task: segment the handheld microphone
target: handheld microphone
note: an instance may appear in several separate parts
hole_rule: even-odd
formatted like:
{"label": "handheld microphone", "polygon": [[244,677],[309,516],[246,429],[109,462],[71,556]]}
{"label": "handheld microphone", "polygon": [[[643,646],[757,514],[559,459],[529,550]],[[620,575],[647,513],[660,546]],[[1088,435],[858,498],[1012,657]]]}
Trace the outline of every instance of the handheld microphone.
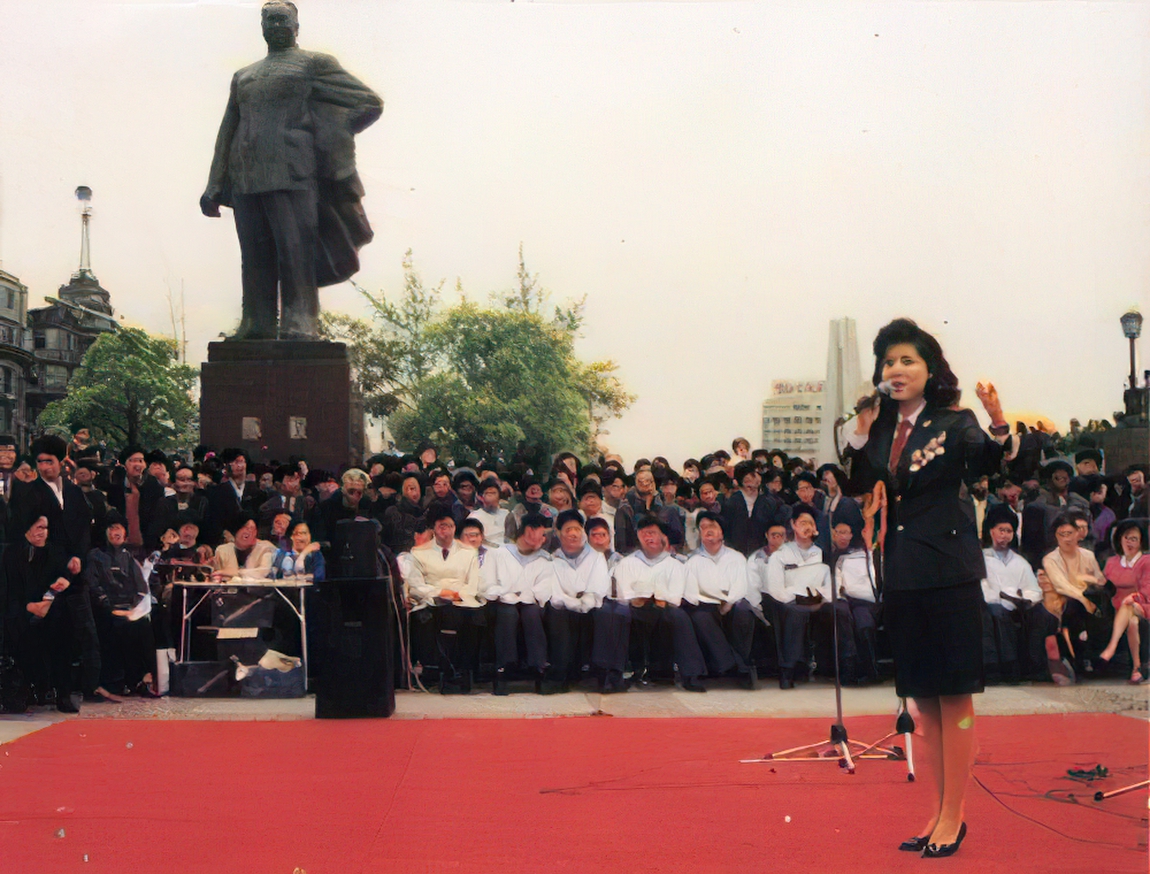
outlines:
{"label": "handheld microphone", "polygon": [[874,392],[869,396],[863,398],[855,406],[854,411],[842,417],[838,421],[839,424],[845,424],[858,416],[862,411],[875,405],[881,396],[889,396],[891,389],[891,383],[884,380],[877,385]]}

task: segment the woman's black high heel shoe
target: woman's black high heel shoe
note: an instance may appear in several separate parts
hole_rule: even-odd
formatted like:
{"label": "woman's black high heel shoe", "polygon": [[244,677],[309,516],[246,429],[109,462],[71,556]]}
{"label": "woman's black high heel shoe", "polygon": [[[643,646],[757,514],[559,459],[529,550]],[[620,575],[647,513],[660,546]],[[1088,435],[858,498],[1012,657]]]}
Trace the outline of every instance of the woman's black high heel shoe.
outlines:
{"label": "woman's black high heel shoe", "polygon": [[929,843],[929,835],[922,837],[915,837],[901,843],[898,848],[901,851],[916,852],[920,853],[926,849]]}
{"label": "woman's black high heel shoe", "polygon": [[965,821],[961,826],[956,839],[953,843],[940,845],[936,844],[930,844],[926,846],[922,853],[923,858],[938,858],[947,857],[955,854],[958,850],[967,832]]}

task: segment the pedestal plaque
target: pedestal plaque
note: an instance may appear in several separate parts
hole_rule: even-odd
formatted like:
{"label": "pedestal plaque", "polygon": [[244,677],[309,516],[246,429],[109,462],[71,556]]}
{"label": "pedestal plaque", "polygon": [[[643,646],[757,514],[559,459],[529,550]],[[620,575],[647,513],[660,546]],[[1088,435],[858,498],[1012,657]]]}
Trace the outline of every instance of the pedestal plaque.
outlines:
{"label": "pedestal plaque", "polygon": [[201,367],[201,442],[218,450],[232,446],[245,448],[254,462],[285,461],[292,455],[305,456],[310,467],[336,471],[341,465],[358,460],[362,442],[362,423],[352,422],[352,412],[362,407],[353,402],[349,361],[345,344],[320,341],[254,341],[228,340],[209,344],[207,361]]}

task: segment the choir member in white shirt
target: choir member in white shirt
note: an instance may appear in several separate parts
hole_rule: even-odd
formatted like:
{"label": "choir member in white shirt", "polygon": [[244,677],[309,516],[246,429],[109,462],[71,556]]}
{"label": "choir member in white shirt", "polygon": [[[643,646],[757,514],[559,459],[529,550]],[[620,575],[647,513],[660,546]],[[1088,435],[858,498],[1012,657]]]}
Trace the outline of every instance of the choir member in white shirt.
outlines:
{"label": "choir member in white shirt", "polygon": [[[780,689],[793,689],[795,666],[804,658],[808,628],[811,620],[817,617],[822,625],[832,619],[830,567],[823,562],[822,550],[813,543],[818,533],[816,520],[820,514],[810,505],[796,504],[792,511],[791,522],[794,540],[785,544],[769,558],[764,604],[769,599],[779,620],[775,629],[781,633]],[[840,601],[833,617],[837,624],[843,678],[853,682],[856,656],[849,609],[845,601]]]}
{"label": "choir member in white shirt", "polygon": [[[670,551],[666,524],[657,516],[647,515],[636,522],[640,549],[618,562],[614,572],[615,592],[619,600],[630,600],[634,630],[640,641],[656,647],[670,635],[673,662],[678,666],[681,685],[685,691],[706,692],[706,687],[700,682],[707,669],[689,617],[680,606],[686,586],[685,560]],[[644,683],[648,665],[641,663],[634,665],[636,676]]]}
{"label": "choir member in white shirt", "polygon": [[501,494],[498,479],[494,477],[488,477],[482,481],[478,489],[481,506],[470,512],[469,518],[478,519],[482,524],[485,545],[492,550],[506,543],[506,522],[510,511],[500,505]]}
{"label": "choir member in white shirt", "polygon": [[554,565],[552,556],[542,548],[550,535],[549,520],[536,512],[528,512],[520,519],[518,540],[514,543],[508,543],[489,554],[483,568],[482,595],[491,604],[495,617],[495,675],[493,689],[495,695],[509,695],[507,669],[518,664],[517,634],[521,624],[523,628],[528,668],[534,673],[536,691],[541,692],[547,661],[547,643],[543,625],[543,605],[547,603],[554,588]]}
{"label": "choir member in white shirt", "polygon": [[477,664],[477,628],[486,624],[479,592],[481,582],[477,551],[455,539],[455,520],[450,506],[435,502],[428,509],[425,520],[434,535],[412,549],[406,566],[412,578],[404,580],[418,622],[433,622],[439,660],[440,690],[443,694],[467,694],[471,687],[471,674]]}
{"label": "choir member in white shirt", "polygon": [[745,688],[754,689],[757,678],[750,656],[754,627],[754,617],[746,598],[748,591],[748,560],[740,553],[725,546],[723,523],[720,515],[705,510],[696,517],[701,544],[687,560],[684,601],[711,676],[735,672]]}
{"label": "choir member in white shirt", "polygon": [[591,614],[593,627],[591,663],[598,676],[598,692],[603,693],[625,692],[628,687],[623,675],[626,668],[630,635],[631,610],[629,601],[619,598],[614,578],[614,570],[623,557],[613,549],[613,535],[606,519],[595,515],[584,523],[589,546],[605,559],[609,580],[608,591],[601,604]]}
{"label": "choir member in white shirt", "polygon": [[579,680],[581,661],[578,657],[582,641],[591,639],[591,612],[601,606],[608,592],[610,580],[605,559],[587,543],[583,518],[579,511],[573,509],[562,512],[557,518],[555,527],[561,544],[553,553],[554,561],[553,590],[545,608],[545,623],[550,664],[542,688],[544,694],[567,691],[571,683]]}
{"label": "choir member in white shirt", "polygon": [[857,678],[860,683],[873,683],[879,680],[877,661],[876,636],[881,607],[872,557],[863,540],[864,521],[861,510],[853,498],[843,497],[831,514],[832,574],[839,598],[846,602],[850,610],[859,665]]}
{"label": "choir member in white shirt", "polygon": [[1022,676],[1019,654],[1020,636],[1026,643],[1025,653],[1030,661],[1026,672],[1044,674],[1041,669],[1045,662],[1045,637],[1057,632],[1058,620],[1043,607],[1043,595],[1030,564],[1014,549],[1018,518],[1006,503],[988,507],[984,524],[992,544],[984,552],[987,577],[981,582],[985,605],[983,617],[983,652],[989,682],[993,681],[996,665],[999,678],[1009,683],[1017,682]]}

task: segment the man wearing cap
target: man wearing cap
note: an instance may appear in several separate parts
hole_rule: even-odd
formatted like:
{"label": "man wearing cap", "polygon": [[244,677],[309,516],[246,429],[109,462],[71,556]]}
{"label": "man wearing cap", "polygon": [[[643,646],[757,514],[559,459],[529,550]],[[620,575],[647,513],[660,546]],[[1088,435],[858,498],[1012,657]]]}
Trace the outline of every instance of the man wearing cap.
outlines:
{"label": "man wearing cap", "polygon": [[[989,666],[997,666],[999,677],[1010,682],[1016,681],[1023,675],[1045,678],[1045,638],[1058,632],[1058,619],[1043,607],[1043,594],[1031,565],[1014,550],[1018,517],[1007,505],[1000,504],[989,508],[985,522],[985,532],[991,544],[984,551],[987,577],[981,582],[985,603],[983,633],[984,662]],[[1025,642],[1025,650],[1019,654],[1019,640]],[[1024,670],[1020,654],[1029,662]]]}
{"label": "man wearing cap", "polygon": [[506,539],[506,525],[509,511],[500,505],[501,490],[498,479],[490,475],[479,484],[478,493],[481,503],[479,507],[470,512],[469,518],[478,520],[482,526],[484,543],[491,550],[503,545]]}
{"label": "man wearing cap", "polygon": [[420,531],[415,533],[416,545],[410,551],[410,560],[402,565],[413,611],[428,610],[420,621],[432,620],[438,658],[440,693],[445,694],[465,694],[471,691],[471,673],[477,665],[477,628],[485,624],[480,594],[481,575],[477,551],[455,539],[456,523],[450,508],[434,503],[427,511],[425,522],[416,527],[431,531],[430,539]]}
{"label": "man wearing cap", "polygon": [[572,509],[558,514],[555,527],[559,538],[559,546],[554,552],[552,592],[545,606],[545,623],[550,664],[542,686],[543,693],[566,691],[570,682],[577,681],[580,664],[575,660],[580,650],[580,640],[590,635],[589,613],[601,607],[609,589],[609,576],[605,558],[588,544],[585,533],[585,523],[579,511]]}
{"label": "man wearing cap", "polygon": [[1084,448],[1075,453],[1075,462],[1076,472],[1078,476],[1085,476],[1102,473],[1103,459],[1102,453],[1097,448]]}
{"label": "man wearing cap", "polygon": [[428,473],[428,489],[424,497],[424,505],[427,510],[434,505],[439,505],[447,509],[451,514],[457,525],[467,516],[469,511],[461,504],[452,489],[452,479],[450,474],[442,468],[435,468]]}
{"label": "man wearing cap", "polygon": [[541,692],[547,663],[547,642],[543,625],[543,605],[548,603],[556,584],[553,558],[544,548],[550,529],[550,521],[537,512],[529,512],[522,516],[518,539],[493,551],[485,562],[480,588],[480,596],[489,603],[495,619],[495,675],[493,689],[495,695],[509,695],[507,668],[518,665],[517,635],[522,625],[528,668],[535,674],[536,691]]}
{"label": "man wearing cap", "polygon": [[746,598],[748,590],[748,571],[746,557],[724,545],[723,521],[719,515],[706,511],[697,518],[701,544],[686,561],[686,581],[683,599],[711,675],[720,675],[735,671],[745,688],[754,689],[757,677],[751,657],[754,618]]}
{"label": "man wearing cap", "polygon": [[[641,644],[658,644],[660,637],[670,636],[673,661],[677,665],[682,688],[687,691],[705,692],[706,688],[701,681],[706,672],[706,664],[689,617],[681,606],[686,586],[685,560],[669,551],[666,523],[657,516],[649,514],[641,518],[637,524],[640,548],[619,562],[614,571],[613,596],[630,603],[632,618],[636,624],[634,637],[641,651],[647,648]],[[639,662],[633,665],[637,677],[643,682],[648,666],[637,656]]]}

